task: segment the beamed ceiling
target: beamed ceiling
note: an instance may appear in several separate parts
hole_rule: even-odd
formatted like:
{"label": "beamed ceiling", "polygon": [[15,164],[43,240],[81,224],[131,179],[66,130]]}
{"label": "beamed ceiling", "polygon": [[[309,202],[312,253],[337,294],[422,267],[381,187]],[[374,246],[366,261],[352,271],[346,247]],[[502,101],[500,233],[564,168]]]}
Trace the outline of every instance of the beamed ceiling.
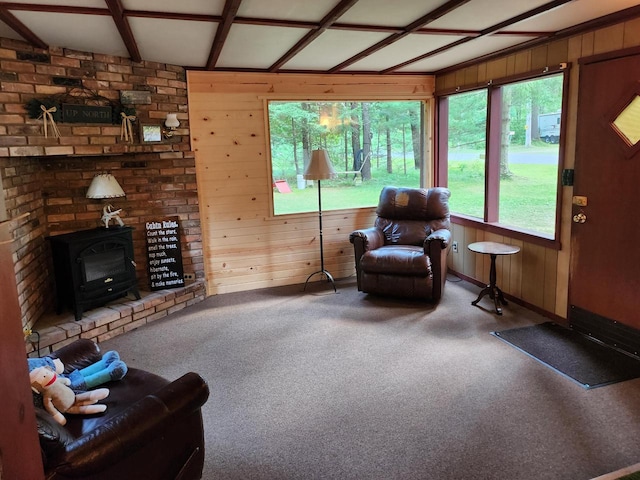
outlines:
{"label": "beamed ceiling", "polygon": [[13,2],[0,1],[0,37],[24,40],[39,48],[56,47],[132,58],[135,62],[143,60],[178,65],[193,69],[235,71],[345,73],[439,73],[471,63],[477,59],[568,35],[577,31],[640,15],[639,0],[223,0],[24,0]]}

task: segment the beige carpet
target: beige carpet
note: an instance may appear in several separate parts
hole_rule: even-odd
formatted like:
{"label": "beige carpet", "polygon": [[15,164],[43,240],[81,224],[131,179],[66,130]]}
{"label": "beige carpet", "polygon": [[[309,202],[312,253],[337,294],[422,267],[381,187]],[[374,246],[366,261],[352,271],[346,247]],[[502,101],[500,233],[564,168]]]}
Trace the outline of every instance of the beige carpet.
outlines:
{"label": "beige carpet", "polygon": [[493,331],[539,323],[547,319],[511,303],[500,318],[493,313],[490,302],[480,302],[481,308],[470,306],[480,289],[465,282],[448,282],[443,300],[437,307],[428,304],[377,298],[357,292],[353,278],[338,282],[337,294],[325,283],[314,284],[307,294],[298,286],[214,296],[195,306],[103,344],[103,349],[116,349],[131,366],[148,369],[173,380],[190,369],[201,374],[210,383],[211,397],[203,409],[207,450],[204,479],[493,479],[526,480],[539,479],[586,480],[638,462],[640,431],[640,381],[633,380],[592,390],[584,389],[489,334]]}

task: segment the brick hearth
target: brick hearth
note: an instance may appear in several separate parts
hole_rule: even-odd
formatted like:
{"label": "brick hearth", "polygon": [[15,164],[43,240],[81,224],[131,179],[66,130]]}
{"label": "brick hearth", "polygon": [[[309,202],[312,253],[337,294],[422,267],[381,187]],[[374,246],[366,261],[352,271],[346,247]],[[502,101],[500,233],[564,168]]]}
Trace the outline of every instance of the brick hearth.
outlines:
{"label": "brick hearth", "polygon": [[36,344],[27,343],[27,353],[38,356],[44,356],[59,348],[80,338],[87,338],[99,343],[165,317],[188,306],[198,303],[205,298],[205,283],[201,281],[195,281],[181,288],[148,292],[141,291],[141,300],[133,300],[127,297],[111,302],[103,307],[90,310],[85,312],[81,320],[75,321],[72,311],[64,312],[60,315],[48,314],[42,317],[33,328],[33,332],[39,332],[39,352]]}

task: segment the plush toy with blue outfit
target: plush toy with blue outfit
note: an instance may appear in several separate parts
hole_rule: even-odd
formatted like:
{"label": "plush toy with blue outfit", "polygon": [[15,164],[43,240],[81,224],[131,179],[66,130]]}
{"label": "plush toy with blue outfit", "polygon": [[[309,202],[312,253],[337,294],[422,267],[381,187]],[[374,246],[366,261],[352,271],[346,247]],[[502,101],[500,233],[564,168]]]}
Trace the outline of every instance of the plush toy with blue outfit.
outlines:
{"label": "plush toy with blue outfit", "polygon": [[28,364],[30,372],[36,368],[44,366],[48,367],[60,376],[68,378],[71,381],[69,387],[76,392],[86,391],[92,388],[105,383],[123,378],[127,372],[127,366],[120,358],[117,352],[113,351],[107,351],[99,361],[79,370],[75,370],[68,374],[63,374],[64,366],[61,360],[49,357],[35,358],[28,358]]}

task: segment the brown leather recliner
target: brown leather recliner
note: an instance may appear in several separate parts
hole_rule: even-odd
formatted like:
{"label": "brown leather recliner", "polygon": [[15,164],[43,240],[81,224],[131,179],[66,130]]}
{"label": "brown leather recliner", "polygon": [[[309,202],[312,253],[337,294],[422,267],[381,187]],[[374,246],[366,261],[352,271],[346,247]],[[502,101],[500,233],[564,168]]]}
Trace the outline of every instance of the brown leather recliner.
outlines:
{"label": "brown leather recliner", "polygon": [[[209,396],[208,386],[200,376],[191,372],[172,382],[152,373],[129,367],[126,376],[122,379],[105,385],[110,391],[110,395],[99,403],[108,405],[105,413],[91,415],[66,415],[67,422],[64,427],[55,422],[52,416],[42,409],[36,408],[37,423],[46,479],[138,480],[165,479],[195,480],[201,478],[204,461],[204,438],[201,408]],[[99,346],[88,339],[80,339],[54,352],[51,356],[62,360],[66,372],[83,368],[99,360],[101,355]]]}
{"label": "brown leather recliner", "polygon": [[449,204],[450,190],[440,187],[425,189],[399,188],[389,186],[382,190],[376,212],[378,216],[373,227],[354,231],[349,236],[354,248],[358,290],[372,294],[425,299],[438,302],[442,295],[446,278],[447,265],[446,260],[451,241]]}

